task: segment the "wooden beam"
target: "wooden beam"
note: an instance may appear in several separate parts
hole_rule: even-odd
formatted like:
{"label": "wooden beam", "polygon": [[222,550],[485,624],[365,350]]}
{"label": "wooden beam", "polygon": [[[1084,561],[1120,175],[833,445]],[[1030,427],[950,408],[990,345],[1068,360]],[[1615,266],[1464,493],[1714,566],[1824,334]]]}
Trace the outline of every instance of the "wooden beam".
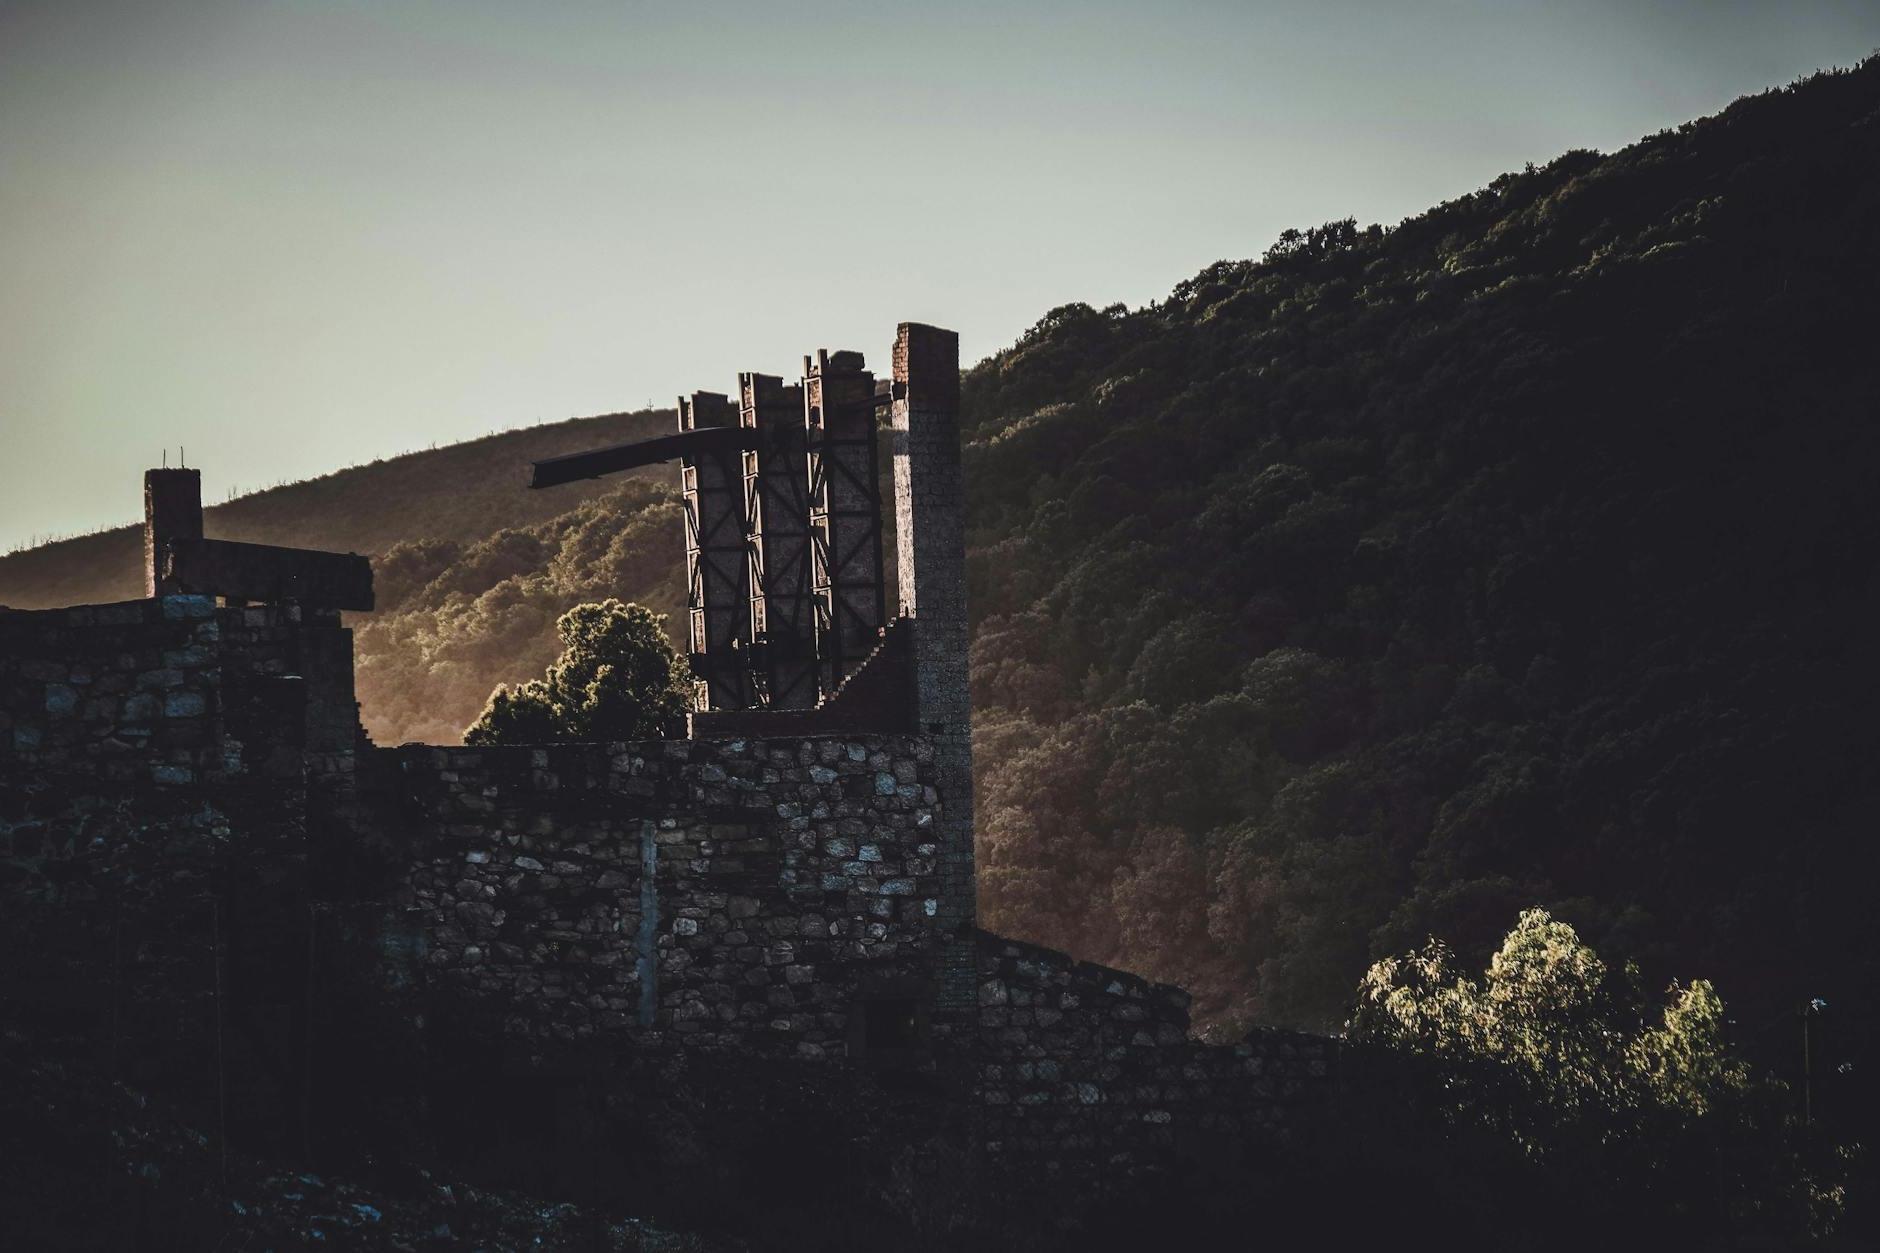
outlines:
{"label": "wooden beam", "polygon": [[328,609],[371,610],[374,606],[373,581],[370,560],[362,556],[303,549],[195,538],[171,541],[164,560],[166,578],[180,592],[259,602],[296,601],[304,605]]}
{"label": "wooden beam", "polygon": [[534,462],[529,488],[537,489],[590,479],[648,465],[706,453],[722,447],[737,448],[745,434],[735,427],[702,427],[678,433],[590,451],[565,455]]}

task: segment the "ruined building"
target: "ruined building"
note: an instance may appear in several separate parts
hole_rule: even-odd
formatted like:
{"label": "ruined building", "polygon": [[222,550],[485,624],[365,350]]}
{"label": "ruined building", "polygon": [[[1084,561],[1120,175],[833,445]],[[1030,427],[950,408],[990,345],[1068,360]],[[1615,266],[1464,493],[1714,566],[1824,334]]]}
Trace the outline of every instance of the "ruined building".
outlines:
{"label": "ruined building", "polygon": [[[693,709],[689,736],[651,742],[487,748],[371,745],[358,727],[346,611],[372,606],[365,559],[205,539],[195,470],[151,471],[146,480],[146,600],[0,615],[0,877],[6,933],[0,992],[20,1019],[108,1058],[116,1074],[212,1112],[216,1133],[259,1150],[341,1161],[360,1154],[434,1156],[512,1183],[639,1206],[830,1183],[820,1164],[841,1157],[845,1181],[908,1211],[960,1213],[1045,1180],[1076,1188],[1117,1170],[1152,1169],[1190,1138],[1263,1135],[1322,1084],[1327,1042],[1273,1031],[1217,1048],[1190,1040],[1183,992],[979,931],[975,911],[957,336],[911,323],[898,328],[890,377],[876,381],[857,352],[818,352],[797,383],[746,372],[734,398],[702,391],[682,400],[674,435],[536,464],[536,487],[675,460],[683,491]],[[897,587],[884,586],[883,513],[892,496]],[[877,470],[884,414],[894,473],[886,491]]]}

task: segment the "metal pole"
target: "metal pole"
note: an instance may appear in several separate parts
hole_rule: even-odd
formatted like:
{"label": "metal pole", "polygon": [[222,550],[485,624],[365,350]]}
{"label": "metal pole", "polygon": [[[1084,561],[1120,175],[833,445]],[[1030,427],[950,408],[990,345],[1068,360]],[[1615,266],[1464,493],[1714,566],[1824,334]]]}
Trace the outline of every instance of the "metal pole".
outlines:
{"label": "metal pole", "polygon": [[212,942],[217,1110],[220,1176],[223,1190],[227,1192],[227,1156],[226,1097],[220,932],[220,900],[212,900]]}
{"label": "metal pole", "polygon": [[305,990],[302,1029],[302,1069],[300,1087],[300,1116],[303,1160],[311,1164],[313,1160],[311,1126],[314,1038],[317,920],[314,902],[308,900],[307,911]]}
{"label": "metal pole", "polygon": [[1812,1066],[1810,1024],[1810,1019],[1812,1012],[1812,1002],[1804,1004],[1802,1013],[1803,1029],[1804,1120],[1805,1126],[1812,1126]]}

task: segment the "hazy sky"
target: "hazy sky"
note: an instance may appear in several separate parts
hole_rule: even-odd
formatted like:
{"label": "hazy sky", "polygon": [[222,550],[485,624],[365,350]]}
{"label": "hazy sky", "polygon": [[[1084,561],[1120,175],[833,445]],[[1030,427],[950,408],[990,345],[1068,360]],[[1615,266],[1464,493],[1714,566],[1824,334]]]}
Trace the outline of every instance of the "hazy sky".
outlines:
{"label": "hazy sky", "polygon": [[790,375],[816,346],[858,348],[884,370],[894,322],[919,319],[958,328],[969,360],[999,348],[1057,303],[1149,302],[1210,261],[1259,254],[1283,228],[1347,216],[1389,223],[1576,145],[1608,150],[1820,67],[1852,64],[1880,44],[1880,0],[1650,3],[1500,0],[1194,3],[688,3],[85,3],[0,1],[0,546],[140,516],[140,471],[180,444],[204,471],[206,498],[543,419],[637,407],[697,388],[730,390],[740,368]]}

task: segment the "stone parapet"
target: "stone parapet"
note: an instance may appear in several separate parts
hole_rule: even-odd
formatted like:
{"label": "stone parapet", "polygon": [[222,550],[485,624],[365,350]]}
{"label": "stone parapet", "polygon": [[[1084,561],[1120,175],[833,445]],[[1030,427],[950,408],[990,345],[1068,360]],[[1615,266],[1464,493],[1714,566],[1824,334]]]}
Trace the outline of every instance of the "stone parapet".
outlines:
{"label": "stone parapet", "polygon": [[866,1051],[869,1042],[858,1035],[870,995],[930,983],[940,888],[934,826],[941,809],[931,746],[917,737],[828,737],[792,740],[658,741],[632,744],[530,748],[391,750],[408,824],[402,837],[409,866],[400,897],[421,921],[432,986],[512,1005],[507,1030],[568,1040],[623,1032],[648,1045],[732,1047],[811,1060]]}
{"label": "stone parapet", "polygon": [[1328,1092],[1336,1042],[1320,1036],[1277,1030],[1258,1030],[1232,1045],[1206,1044],[1189,1038],[1188,993],[1043,948],[982,934],[978,945],[979,1029],[975,1098],[982,1107],[983,1144],[989,1160],[1061,1178],[1165,1162],[1177,1145],[1216,1136],[1239,1142],[1283,1135],[1295,1108]]}
{"label": "stone parapet", "polygon": [[285,605],[221,608],[208,596],[174,595],[151,599],[65,609],[0,612],[0,759],[28,769],[89,769],[105,782],[183,786],[226,780],[256,769],[297,776],[307,751],[334,756],[352,753],[359,739],[350,636],[336,615]]}

